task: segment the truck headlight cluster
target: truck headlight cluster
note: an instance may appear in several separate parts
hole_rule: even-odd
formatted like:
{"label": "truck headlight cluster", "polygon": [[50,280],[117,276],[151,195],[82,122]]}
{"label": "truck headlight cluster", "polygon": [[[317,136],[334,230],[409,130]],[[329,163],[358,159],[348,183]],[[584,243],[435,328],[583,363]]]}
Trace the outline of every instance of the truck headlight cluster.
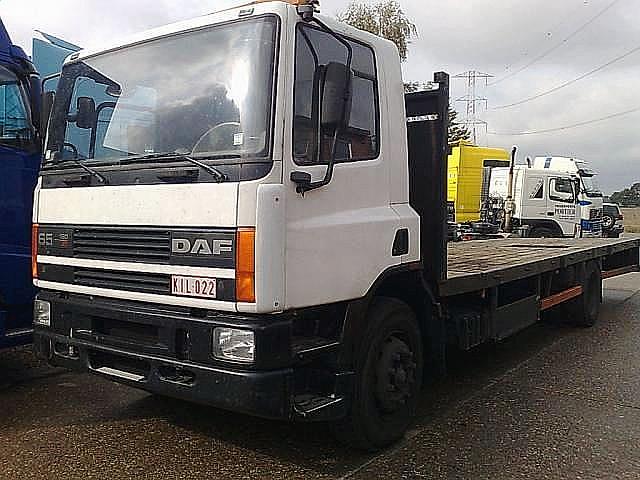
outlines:
{"label": "truck headlight cluster", "polygon": [[34,324],[39,325],[50,327],[51,325],[51,309],[50,302],[39,300],[35,300],[34,305],[34,313],[33,318]]}
{"label": "truck headlight cluster", "polygon": [[255,337],[254,332],[249,330],[221,327],[216,327],[213,332],[213,343],[212,348],[214,357],[218,359],[249,364],[254,362],[255,346]]}

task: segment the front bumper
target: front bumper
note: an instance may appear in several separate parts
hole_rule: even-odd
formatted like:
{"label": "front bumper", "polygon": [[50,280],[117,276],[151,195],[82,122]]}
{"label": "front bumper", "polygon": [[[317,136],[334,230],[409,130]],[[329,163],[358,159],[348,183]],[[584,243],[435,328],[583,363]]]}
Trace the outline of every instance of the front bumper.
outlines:
{"label": "front bumper", "polygon": [[[309,366],[298,362],[292,339],[292,321],[285,316],[267,317],[249,317],[227,314],[180,309],[100,298],[43,291],[37,298],[51,302],[51,327],[36,326],[34,334],[34,348],[38,356],[45,359],[52,365],[82,372],[90,372],[120,383],[155,393],[266,418],[286,420],[323,420],[339,418],[345,414],[345,396],[348,384],[344,382],[344,375],[326,371],[321,376],[325,379],[320,388],[309,389],[308,384],[299,380],[318,368],[317,364]],[[250,366],[222,362],[211,355],[212,330],[219,325],[254,330],[256,339],[255,362]],[[338,401],[315,402],[322,407],[307,416],[302,405],[324,396]]]}

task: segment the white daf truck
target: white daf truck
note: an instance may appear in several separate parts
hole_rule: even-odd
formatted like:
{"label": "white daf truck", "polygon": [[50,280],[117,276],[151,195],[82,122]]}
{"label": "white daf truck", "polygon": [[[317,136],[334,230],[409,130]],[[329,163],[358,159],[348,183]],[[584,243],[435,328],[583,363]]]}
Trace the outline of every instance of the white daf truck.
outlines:
{"label": "white daf truck", "polygon": [[580,237],[601,237],[603,232],[602,226],[603,212],[603,195],[594,179],[598,173],[592,169],[587,162],[576,158],[552,156],[538,157],[534,158],[533,168],[557,172],[563,172],[576,175],[580,178],[580,189],[578,193],[578,199],[580,222]]}
{"label": "white daf truck", "polygon": [[517,239],[446,246],[446,175],[448,75],[436,73],[432,90],[404,96],[400,57],[394,44],[317,14],[315,3],[293,0],[253,3],[151,31],[101,49],[78,52],[66,60],[55,97],[50,114],[46,152],[35,196],[33,238],[33,274],[39,291],[34,312],[36,353],[53,365],[90,373],[148,391],[272,419],[330,422],[339,439],[365,449],[380,449],[401,437],[409,425],[425,375],[432,377],[444,373],[446,347],[470,348],[505,337],[539,320],[542,312],[566,307],[573,322],[591,326],[597,317],[601,298],[601,278],[638,270],[639,241],[634,239],[574,241]]}
{"label": "white daf truck", "polygon": [[[531,238],[575,238],[580,236],[581,230],[581,221],[578,200],[578,193],[580,186],[580,181],[579,177],[567,173],[533,169],[525,166],[515,166],[513,173],[513,205],[512,230],[527,226],[527,236]],[[490,199],[506,199],[509,192],[510,168],[492,168],[489,190]]]}

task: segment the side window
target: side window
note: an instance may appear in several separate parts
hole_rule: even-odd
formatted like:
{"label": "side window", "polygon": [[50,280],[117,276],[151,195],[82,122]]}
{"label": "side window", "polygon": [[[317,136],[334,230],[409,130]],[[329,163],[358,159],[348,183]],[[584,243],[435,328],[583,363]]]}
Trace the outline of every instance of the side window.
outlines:
{"label": "side window", "polygon": [[532,188],[530,194],[530,198],[533,199],[543,199],[544,197],[544,180],[542,179],[535,179],[534,177]]}
{"label": "side window", "polygon": [[574,193],[573,182],[569,179],[555,178],[550,179],[550,190],[549,197],[551,200],[564,202],[569,203],[575,203],[575,197]]}
{"label": "side window", "polygon": [[[297,31],[296,48],[296,64],[294,94],[294,155],[296,163],[304,165],[328,163],[331,156],[332,137],[328,132],[320,131],[319,124],[319,109],[320,101],[319,88],[320,76],[328,63],[333,62],[347,63],[348,49],[328,33],[306,25],[300,25]],[[347,130],[339,136],[337,146],[337,162],[344,162],[373,159],[377,157],[379,152],[379,126],[378,89],[374,54],[372,48],[350,40],[353,51],[352,68],[354,74],[352,106]]]}
{"label": "side window", "polygon": [[0,67],[0,144],[11,145],[20,144],[21,142],[30,141],[33,133],[30,124],[26,106],[26,100],[23,96],[16,77],[13,73],[3,67]]}

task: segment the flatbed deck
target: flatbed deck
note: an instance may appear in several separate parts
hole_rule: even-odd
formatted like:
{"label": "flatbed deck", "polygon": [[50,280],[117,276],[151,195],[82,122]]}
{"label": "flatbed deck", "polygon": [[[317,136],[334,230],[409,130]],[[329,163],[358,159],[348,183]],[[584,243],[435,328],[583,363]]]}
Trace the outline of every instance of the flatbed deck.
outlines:
{"label": "flatbed deck", "polygon": [[445,297],[467,293],[528,277],[592,259],[604,257],[627,250],[640,249],[640,238],[604,239],[531,239],[509,238],[510,239],[475,241],[452,243],[448,244],[448,279],[440,283],[440,295]]}

